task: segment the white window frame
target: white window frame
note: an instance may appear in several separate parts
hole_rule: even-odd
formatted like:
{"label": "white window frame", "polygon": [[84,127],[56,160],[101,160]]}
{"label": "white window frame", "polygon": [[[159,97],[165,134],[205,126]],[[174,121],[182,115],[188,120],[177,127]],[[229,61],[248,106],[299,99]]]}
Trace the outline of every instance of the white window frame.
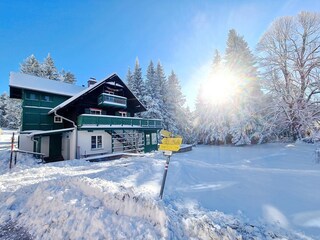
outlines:
{"label": "white window frame", "polygon": [[[103,149],[103,140],[102,135],[92,135],[91,138],[91,143],[90,141],[91,146],[91,150],[99,150]],[[100,145],[99,142],[99,137],[100,139]],[[93,138],[95,139],[93,143]],[[92,144],[94,143],[95,145]]]}
{"label": "white window frame", "polygon": [[120,117],[127,117],[127,113],[128,112],[122,111],[117,112],[122,116]]}
{"label": "white window frame", "polygon": [[151,145],[156,145],[157,143],[157,133],[151,133]]}
{"label": "white window frame", "polygon": [[54,116],[54,123],[63,123],[63,119],[59,116]]}
{"label": "white window frame", "polygon": [[101,109],[89,108],[90,114],[97,115],[101,115],[102,110]]}

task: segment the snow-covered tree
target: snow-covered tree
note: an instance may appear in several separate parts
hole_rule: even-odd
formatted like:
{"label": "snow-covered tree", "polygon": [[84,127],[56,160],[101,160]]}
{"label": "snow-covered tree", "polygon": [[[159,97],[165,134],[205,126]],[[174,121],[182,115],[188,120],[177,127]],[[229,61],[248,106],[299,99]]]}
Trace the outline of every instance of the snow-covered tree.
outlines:
{"label": "snow-covered tree", "polygon": [[261,119],[259,115],[260,101],[262,94],[258,80],[258,77],[255,58],[249,48],[247,43],[242,36],[238,35],[236,31],[233,29],[229,31],[225,60],[226,60],[225,64],[228,70],[236,77],[238,92],[234,97],[232,103],[233,107],[230,125],[230,133],[233,137],[232,142],[236,144],[249,144],[259,135],[258,131],[261,123],[257,120]]}
{"label": "snow-covered tree", "polygon": [[57,68],[56,68],[53,60],[50,55],[50,53],[49,52],[46,58],[45,58],[43,63],[41,65],[41,77],[47,78],[53,80],[59,80],[59,76]]}
{"label": "snow-covered tree", "polygon": [[288,17],[283,17],[276,19],[262,37],[258,45],[258,50],[260,54],[260,64],[263,75],[264,82],[263,86],[269,97],[270,101],[267,107],[268,116],[267,120],[269,126],[273,126],[278,135],[286,136],[290,136],[294,139],[301,138],[310,134],[319,123],[320,119],[319,103],[320,97],[320,60],[320,13],[302,12],[296,16]]}
{"label": "snow-covered tree", "polygon": [[34,55],[32,54],[23,61],[20,65],[20,72],[27,74],[33,75],[36,76],[40,76],[41,70],[40,65],[38,61]]}
{"label": "snow-covered tree", "polygon": [[164,69],[160,61],[158,61],[155,71],[155,81],[159,87],[159,92],[160,96],[156,97],[158,98],[158,102],[159,108],[162,113],[162,117],[160,118],[164,121],[164,125],[166,129],[167,128],[169,127],[167,124],[166,119],[168,118],[167,107],[169,103],[168,102],[166,98],[167,92],[167,79],[165,74]]}
{"label": "snow-covered tree", "polygon": [[134,88],[133,77],[132,73],[129,66],[128,69],[126,77],[127,85],[132,92],[133,86]]}
{"label": "snow-covered tree", "polygon": [[142,116],[148,118],[162,119],[162,113],[160,109],[160,103],[161,99],[160,94],[160,85],[156,78],[156,74],[153,63],[151,60],[150,63],[147,69],[146,79],[145,83],[146,87],[146,92],[144,97],[147,110],[146,112],[142,113]]}
{"label": "snow-covered tree", "polygon": [[[131,72],[129,68],[127,76],[128,86],[129,88],[138,99],[139,100],[141,101],[143,105],[146,105],[146,98],[145,100],[146,93],[146,89],[144,81],[142,75],[142,71],[138,58],[136,58],[135,66],[133,74],[131,76]],[[140,112],[139,114],[138,112],[137,116],[141,116]]]}
{"label": "snow-covered tree", "polygon": [[5,128],[18,129],[20,125],[21,121],[21,101],[16,99],[10,99],[8,95],[4,92],[0,97],[0,126],[1,128]]}
{"label": "snow-covered tree", "polygon": [[76,81],[75,75],[69,71],[67,72],[63,70],[62,70],[59,74],[57,69],[54,64],[52,57],[48,54],[43,63],[39,63],[38,61],[32,53],[32,55],[25,59],[23,63],[20,64],[20,72],[27,74],[36,76],[64,82],[69,83],[75,83]]}
{"label": "snow-covered tree", "polygon": [[167,115],[165,120],[168,130],[174,133],[182,136],[184,142],[193,142],[192,133],[192,114],[189,109],[185,107],[185,97],[182,92],[180,83],[178,77],[173,70],[168,77],[166,94],[165,92],[167,106],[166,107],[166,111]]}
{"label": "snow-covered tree", "polygon": [[[199,89],[196,101],[195,119],[194,123],[195,127],[195,132],[200,143],[211,144],[221,144],[226,143],[230,141],[229,137],[230,125],[231,103],[230,101],[223,103],[213,101],[204,93],[209,91],[208,90],[210,82],[216,80],[220,81],[224,81],[223,77],[222,75],[222,79],[213,79],[213,76],[220,73],[225,67],[220,54],[216,49],[214,56],[211,71],[208,82],[202,84]],[[220,86],[218,83],[216,87]]]}
{"label": "snow-covered tree", "polygon": [[67,73],[63,68],[59,75],[59,80],[63,82],[74,84],[76,81],[75,75],[72,73],[68,71]]}

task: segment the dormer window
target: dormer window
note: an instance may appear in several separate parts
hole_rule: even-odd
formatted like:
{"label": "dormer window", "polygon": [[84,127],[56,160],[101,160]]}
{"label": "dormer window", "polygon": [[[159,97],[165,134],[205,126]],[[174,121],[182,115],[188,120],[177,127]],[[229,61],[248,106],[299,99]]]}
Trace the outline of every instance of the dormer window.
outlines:
{"label": "dormer window", "polygon": [[103,110],[95,108],[91,108],[89,109],[90,113],[90,114],[99,115],[101,115],[101,111]]}

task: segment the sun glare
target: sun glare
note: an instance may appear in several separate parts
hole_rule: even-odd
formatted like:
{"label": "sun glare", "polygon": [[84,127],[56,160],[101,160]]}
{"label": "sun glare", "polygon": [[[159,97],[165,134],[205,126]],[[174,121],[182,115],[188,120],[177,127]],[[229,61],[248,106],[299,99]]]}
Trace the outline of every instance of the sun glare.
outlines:
{"label": "sun glare", "polygon": [[213,104],[218,104],[225,103],[232,99],[235,95],[237,91],[237,84],[236,77],[229,72],[225,71],[220,71],[214,74],[213,74],[205,81],[204,86],[203,92],[204,96],[205,99]]}

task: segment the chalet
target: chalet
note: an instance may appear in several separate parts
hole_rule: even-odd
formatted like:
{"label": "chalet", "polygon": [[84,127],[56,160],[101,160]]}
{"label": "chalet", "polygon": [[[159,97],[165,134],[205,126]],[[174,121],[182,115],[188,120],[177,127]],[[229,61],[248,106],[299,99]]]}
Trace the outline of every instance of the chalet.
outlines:
{"label": "chalet", "polygon": [[157,149],[159,132],[162,127],[162,122],[157,119],[144,119],[134,115],[147,110],[115,73],[98,82],[93,78],[88,81],[88,86],[84,87],[25,74],[11,72],[10,77],[10,97],[22,99],[22,124],[19,139],[19,149],[33,152],[44,153],[46,161],[53,161],[67,159],[84,158],[88,156],[119,152],[148,152]]}

